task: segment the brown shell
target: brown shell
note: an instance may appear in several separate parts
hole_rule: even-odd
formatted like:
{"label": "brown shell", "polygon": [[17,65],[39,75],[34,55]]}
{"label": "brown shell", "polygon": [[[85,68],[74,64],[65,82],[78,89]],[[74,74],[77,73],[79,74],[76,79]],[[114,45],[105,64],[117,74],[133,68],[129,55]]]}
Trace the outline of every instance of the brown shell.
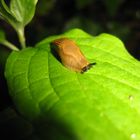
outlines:
{"label": "brown shell", "polygon": [[55,41],[54,39],[53,44],[59,47],[57,49],[58,55],[59,55],[63,65],[68,68],[74,71],[83,73],[84,72],[88,70],[88,69],[93,65],[89,63],[79,48],[74,41],[71,40],[67,38],[61,38],[56,40]]}

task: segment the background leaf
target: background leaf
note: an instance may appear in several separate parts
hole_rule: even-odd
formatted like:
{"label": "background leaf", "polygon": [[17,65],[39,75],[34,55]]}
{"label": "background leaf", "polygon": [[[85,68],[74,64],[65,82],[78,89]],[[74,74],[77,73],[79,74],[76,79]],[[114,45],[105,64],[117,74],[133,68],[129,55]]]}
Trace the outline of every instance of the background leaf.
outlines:
{"label": "background leaf", "polygon": [[[32,121],[35,125],[41,137],[50,139],[51,140],[67,140],[76,139],[83,140],[87,139],[100,140],[104,139],[105,140],[129,140],[133,139],[138,140],[140,139],[140,84],[140,63],[131,56],[126,50],[122,42],[117,38],[108,34],[102,34],[96,37],[91,36],[81,30],[75,29],[61,35],[50,37],[37,44],[35,48],[28,48],[18,52],[13,52],[8,59],[6,67],[6,77],[8,82],[10,94],[20,113],[25,117]],[[98,64],[84,74],[77,73],[69,70],[62,65],[52,53],[50,45],[53,40],[61,37],[67,37],[75,41],[90,62],[95,62]]]}
{"label": "background leaf", "polygon": [[0,17],[11,24],[15,29],[19,28],[19,23],[15,18],[15,16],[14,18],[9,8],[6,4],[4,0],[1,0],[0,3]]}
{"label": "background leaf", "polygon": [[0,3],[0,13],[1,17],[10,23],[15,29],[15,30],[19,30],[19,28],[24,28],[24,26],[28,24],[32,19],[35,13],[36,3],[37,5],[37,0],[11,0],[10,3],[10,8],[7,6],[4,0],[1,0]]}
{"label": "background leaf", "polygon": [[35,7],[37,3],[37,0],[19,0],[21,1],[17,0],[11,0],[10,7],[10,9],[12,13],[17,20],[18,21],[24,26],[30,22],[34,15],[35,11]]}

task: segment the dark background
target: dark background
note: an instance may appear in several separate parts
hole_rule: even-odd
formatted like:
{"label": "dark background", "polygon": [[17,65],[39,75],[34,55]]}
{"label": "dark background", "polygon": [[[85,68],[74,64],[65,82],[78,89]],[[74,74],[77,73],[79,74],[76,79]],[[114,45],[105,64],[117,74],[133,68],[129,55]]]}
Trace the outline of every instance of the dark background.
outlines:
{"label": "dark background", "polygon": [[[60,34],[70,29],[75,28],[80,28],[94,36],[104,32],[112,34],[120,38],[124,43],[127,49],[136,59],[140,59],[140,49],[139,45],[140,41],[140,0],[39,0],[37,6],[36,13],[32,21],[26,28],[25,35],[26,33],[26,41],[27,45],[34,46],[38,42],[51,35]],[[7,49],[0,45],[0,110],[3,111],[9,107],[13,106],[12,102],[8,94],[8,91],[5,79],[4,78],[4,70],[5,62],[7,57],[11,51]],[[16,33],[11,26],[4,21],[0,20],[0,28],[4,29],[7,39],[19,47],[18,39]],[[1,118],[1,113],[0,116]]]}

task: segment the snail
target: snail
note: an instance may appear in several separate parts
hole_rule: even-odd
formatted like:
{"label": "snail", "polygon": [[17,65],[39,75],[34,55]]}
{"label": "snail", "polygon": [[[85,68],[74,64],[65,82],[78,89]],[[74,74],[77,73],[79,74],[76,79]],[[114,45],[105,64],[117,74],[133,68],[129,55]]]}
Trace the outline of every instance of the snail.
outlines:
{"label": "snail", "polygon": [[76,72],[84,73],[85,72],[91,68],[92,66],[96,64],[97,63],[89,63],[88,61],[83,54],[80,49],[76,44],[75,42],[67,38],[59,38],[61,39],[56,39],[51,43],[58,47],[56,47],[56,52],[57,52],[60,58],[63,65],[67,68]]}

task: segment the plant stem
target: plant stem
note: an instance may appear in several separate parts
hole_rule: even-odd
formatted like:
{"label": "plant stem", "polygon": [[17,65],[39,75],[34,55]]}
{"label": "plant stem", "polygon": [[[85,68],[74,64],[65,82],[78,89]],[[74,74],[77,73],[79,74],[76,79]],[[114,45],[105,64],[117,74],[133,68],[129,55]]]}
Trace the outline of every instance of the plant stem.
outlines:
{"label": "plant stem", "polygon": [[19,49],[14,45],[8,41],[6,40],[4,40],[1,44],[5,45],[6,47],[12,50],[19,51]]}
{"label": "plant stem", "polygon": [[21,28],[17,30],[18,35],[20,44],[21,44],[22,49],[25,48],[26,48],[25,40],[24,29],[25,28]]}

